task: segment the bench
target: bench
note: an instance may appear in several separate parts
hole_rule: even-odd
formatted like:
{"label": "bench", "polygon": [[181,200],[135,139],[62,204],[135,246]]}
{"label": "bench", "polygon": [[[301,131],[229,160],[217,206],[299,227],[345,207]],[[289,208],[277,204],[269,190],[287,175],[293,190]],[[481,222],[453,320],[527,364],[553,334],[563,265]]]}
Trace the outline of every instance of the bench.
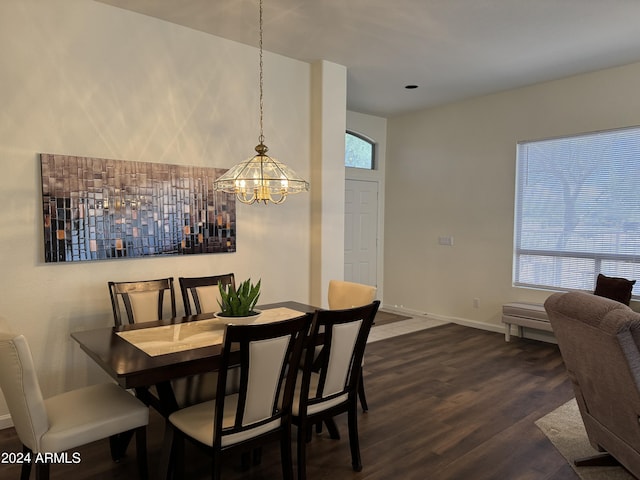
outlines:
{"label": "bench", "polygon": [[552,332],[552,329],[548,319],[547,314],[542,304],[527,303],[521,302],[508,303],[503,305],[502,321],[505,325],[505,341],[509,342],[511,335],[511,325],[517,325],[519,337],[523,337],[523,327],[531,328],[545,331]]}

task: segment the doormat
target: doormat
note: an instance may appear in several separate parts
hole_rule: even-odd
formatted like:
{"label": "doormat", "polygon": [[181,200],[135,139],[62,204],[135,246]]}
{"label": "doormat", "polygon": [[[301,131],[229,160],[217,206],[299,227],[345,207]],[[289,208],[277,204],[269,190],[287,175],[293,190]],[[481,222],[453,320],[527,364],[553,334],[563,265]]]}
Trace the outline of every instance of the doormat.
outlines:
{"label": "doormat", "polygon": [[384,325],[410,319],[411,317],[389,312],[382,311],[378,311],[374,321],[374,325],[377,326]]}

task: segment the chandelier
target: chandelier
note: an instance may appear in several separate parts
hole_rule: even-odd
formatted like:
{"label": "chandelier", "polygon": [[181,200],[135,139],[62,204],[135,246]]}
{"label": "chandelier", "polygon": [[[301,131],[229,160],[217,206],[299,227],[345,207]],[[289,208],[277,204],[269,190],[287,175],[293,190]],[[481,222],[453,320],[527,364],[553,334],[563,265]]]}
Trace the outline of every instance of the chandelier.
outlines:
{"label": "chandelier", "polygon": [[260,134],[258,138],[259,144],[255,147],[256,155],[234,166],[214,182],[214,190],[235,194],[239,201],[246,204],[252,204],[258,202],[280,204],[284,202],[288,195],[309,190],[309,184],[292,169],[274,158],[267,155],[268,147],[264,144],[263,123],[263,13],[262,0],[259,1],[259,118]]}

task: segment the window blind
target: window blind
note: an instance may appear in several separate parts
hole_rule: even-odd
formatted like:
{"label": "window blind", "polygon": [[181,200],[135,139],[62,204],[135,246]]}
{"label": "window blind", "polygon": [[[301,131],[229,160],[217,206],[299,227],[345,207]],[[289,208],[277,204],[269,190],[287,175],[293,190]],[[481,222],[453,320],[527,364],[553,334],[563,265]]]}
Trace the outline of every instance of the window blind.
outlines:
{"label": "window blind", "polygon": [[[516,200],[514,243],[514,285],[566,290],[581,290],[594,291],[597,274],[640,280],[640,130],[640,126],[551,139],[520,142],[517,147]],[[640,295],[640,281],[634,287],[633,297]]]}

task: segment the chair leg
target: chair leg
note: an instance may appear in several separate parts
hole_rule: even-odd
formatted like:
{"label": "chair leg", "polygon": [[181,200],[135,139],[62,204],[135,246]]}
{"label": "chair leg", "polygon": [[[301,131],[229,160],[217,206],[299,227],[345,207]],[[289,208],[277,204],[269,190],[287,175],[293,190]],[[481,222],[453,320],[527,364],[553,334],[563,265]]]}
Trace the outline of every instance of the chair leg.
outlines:
{"label": "chair leg", "polygon": [[112,436],[109,438],[112,461],[119,462],[126,455],[126,451],[130,442],[135,430],[132,430],[124,432]]}
{"label": "chair leg", "polygon": [[241,471],[248,471],[251,467],[251,452],[249,451],[245,451],[241,453]]}
{"label": "chair leg", "polygon": [[368,406],[365,393],[363,378],[363,376],[361,375],[359,384],[358,389],[358,394],[363,411],[366,412],[368,411]]}
{"label": "chair leg", "polygon": [[289,424],[289,427],[284,430],[281,436],[281,443],[280,447],[281,451],[281,457],[283,480],[293,480],[293,464],[291,448],[291,428]]}
{"label": "chair leg", "polygon": [[149,478],[148,471],[147,446],[147,436],[146,434],[147,430],[145,425],[136,429],[136,452],[137,462],[139,474],[141,480],[146,480]]}
{"label": "chair leg", "polygon": [[[219,450],[215,450],[212,455],[212,463],[213,461],[212,468],[212,480],[221,480],[221,464],[222,462],[221,453]],[[175,477],[180,479],[184,478],[184,474],[179,477]]]}
{"label": "chair leg", "polygon": [[[340,439],[340,435],[334,420],[330,419],[323,422],[327,425],[327,427],[331,439]],[[317,434],[321,434],[323,429],[322,425],[324,425],[322,421],[318,421],[315,425],[315,430]],[[311,436],[312,432],[310,428],[307,432],[307,442],[311,441]]]}
{"label": "chair leg", "polygon": [[26,456],[28,455],[31,460],[30,462],[22,464],[20,480],[29,480],[30,475],[34,458],[33,452],[27,447],[23,444],[23,452]]}
{"label": "chair leg", "polygon": [[262,458],[262,448],[261,446],[256,448],[252,451],[252,464],[253,466],[257,466],[261,464]]}
{"label": "chair leg", "polygon": [[50,464],[48,463],[37,463],[36,466],[36,480],[49,480],[50,470]]}
{"label": "chair leg", "polygon": [[354,471],[358,472],[362,470],[362,464],[360,455],[359,442],[357,419],[357,405],[356,400],[354,397],[353,400],[350,404],[348,412],[349,441],[350,445],[352,460],[352,467]]}
{"label": "chair leg", "polygon": [[298,425],[297,442],[297,474],[298,480],[306,480],[306,445],[307,430],[302,422]]}
{"label": "chair leg", "polygon": [[611,454],[607,452],[603,452],[592,456],[581,458],[574,460],[574,464],[577,466],[619,466],[620,464]]}
{"label": "chair leg", "polygon": [[176,430],[174,441],[174,445],[173,449],[175,450],[174,459],[175,469],[175,473],[174,478],[179,479],[185,478],[185,439],[184,435],[180,432]]}
{"label": "chair leg", "polygon": [[[179,436],[174,427],[166,420],[165,429],[160,466],[160,479],[169,480],[174,477],[174,470],[179,469],[176,467],[183,467],[183,459],[176,459],[176,457],[180,455]],[[178,475],[183,472],[179,470],[175,478],[182,478]],[[181,466],[176,464],[182,462]],[[184,452],[182,452],[182,456],[184,456]]]}

